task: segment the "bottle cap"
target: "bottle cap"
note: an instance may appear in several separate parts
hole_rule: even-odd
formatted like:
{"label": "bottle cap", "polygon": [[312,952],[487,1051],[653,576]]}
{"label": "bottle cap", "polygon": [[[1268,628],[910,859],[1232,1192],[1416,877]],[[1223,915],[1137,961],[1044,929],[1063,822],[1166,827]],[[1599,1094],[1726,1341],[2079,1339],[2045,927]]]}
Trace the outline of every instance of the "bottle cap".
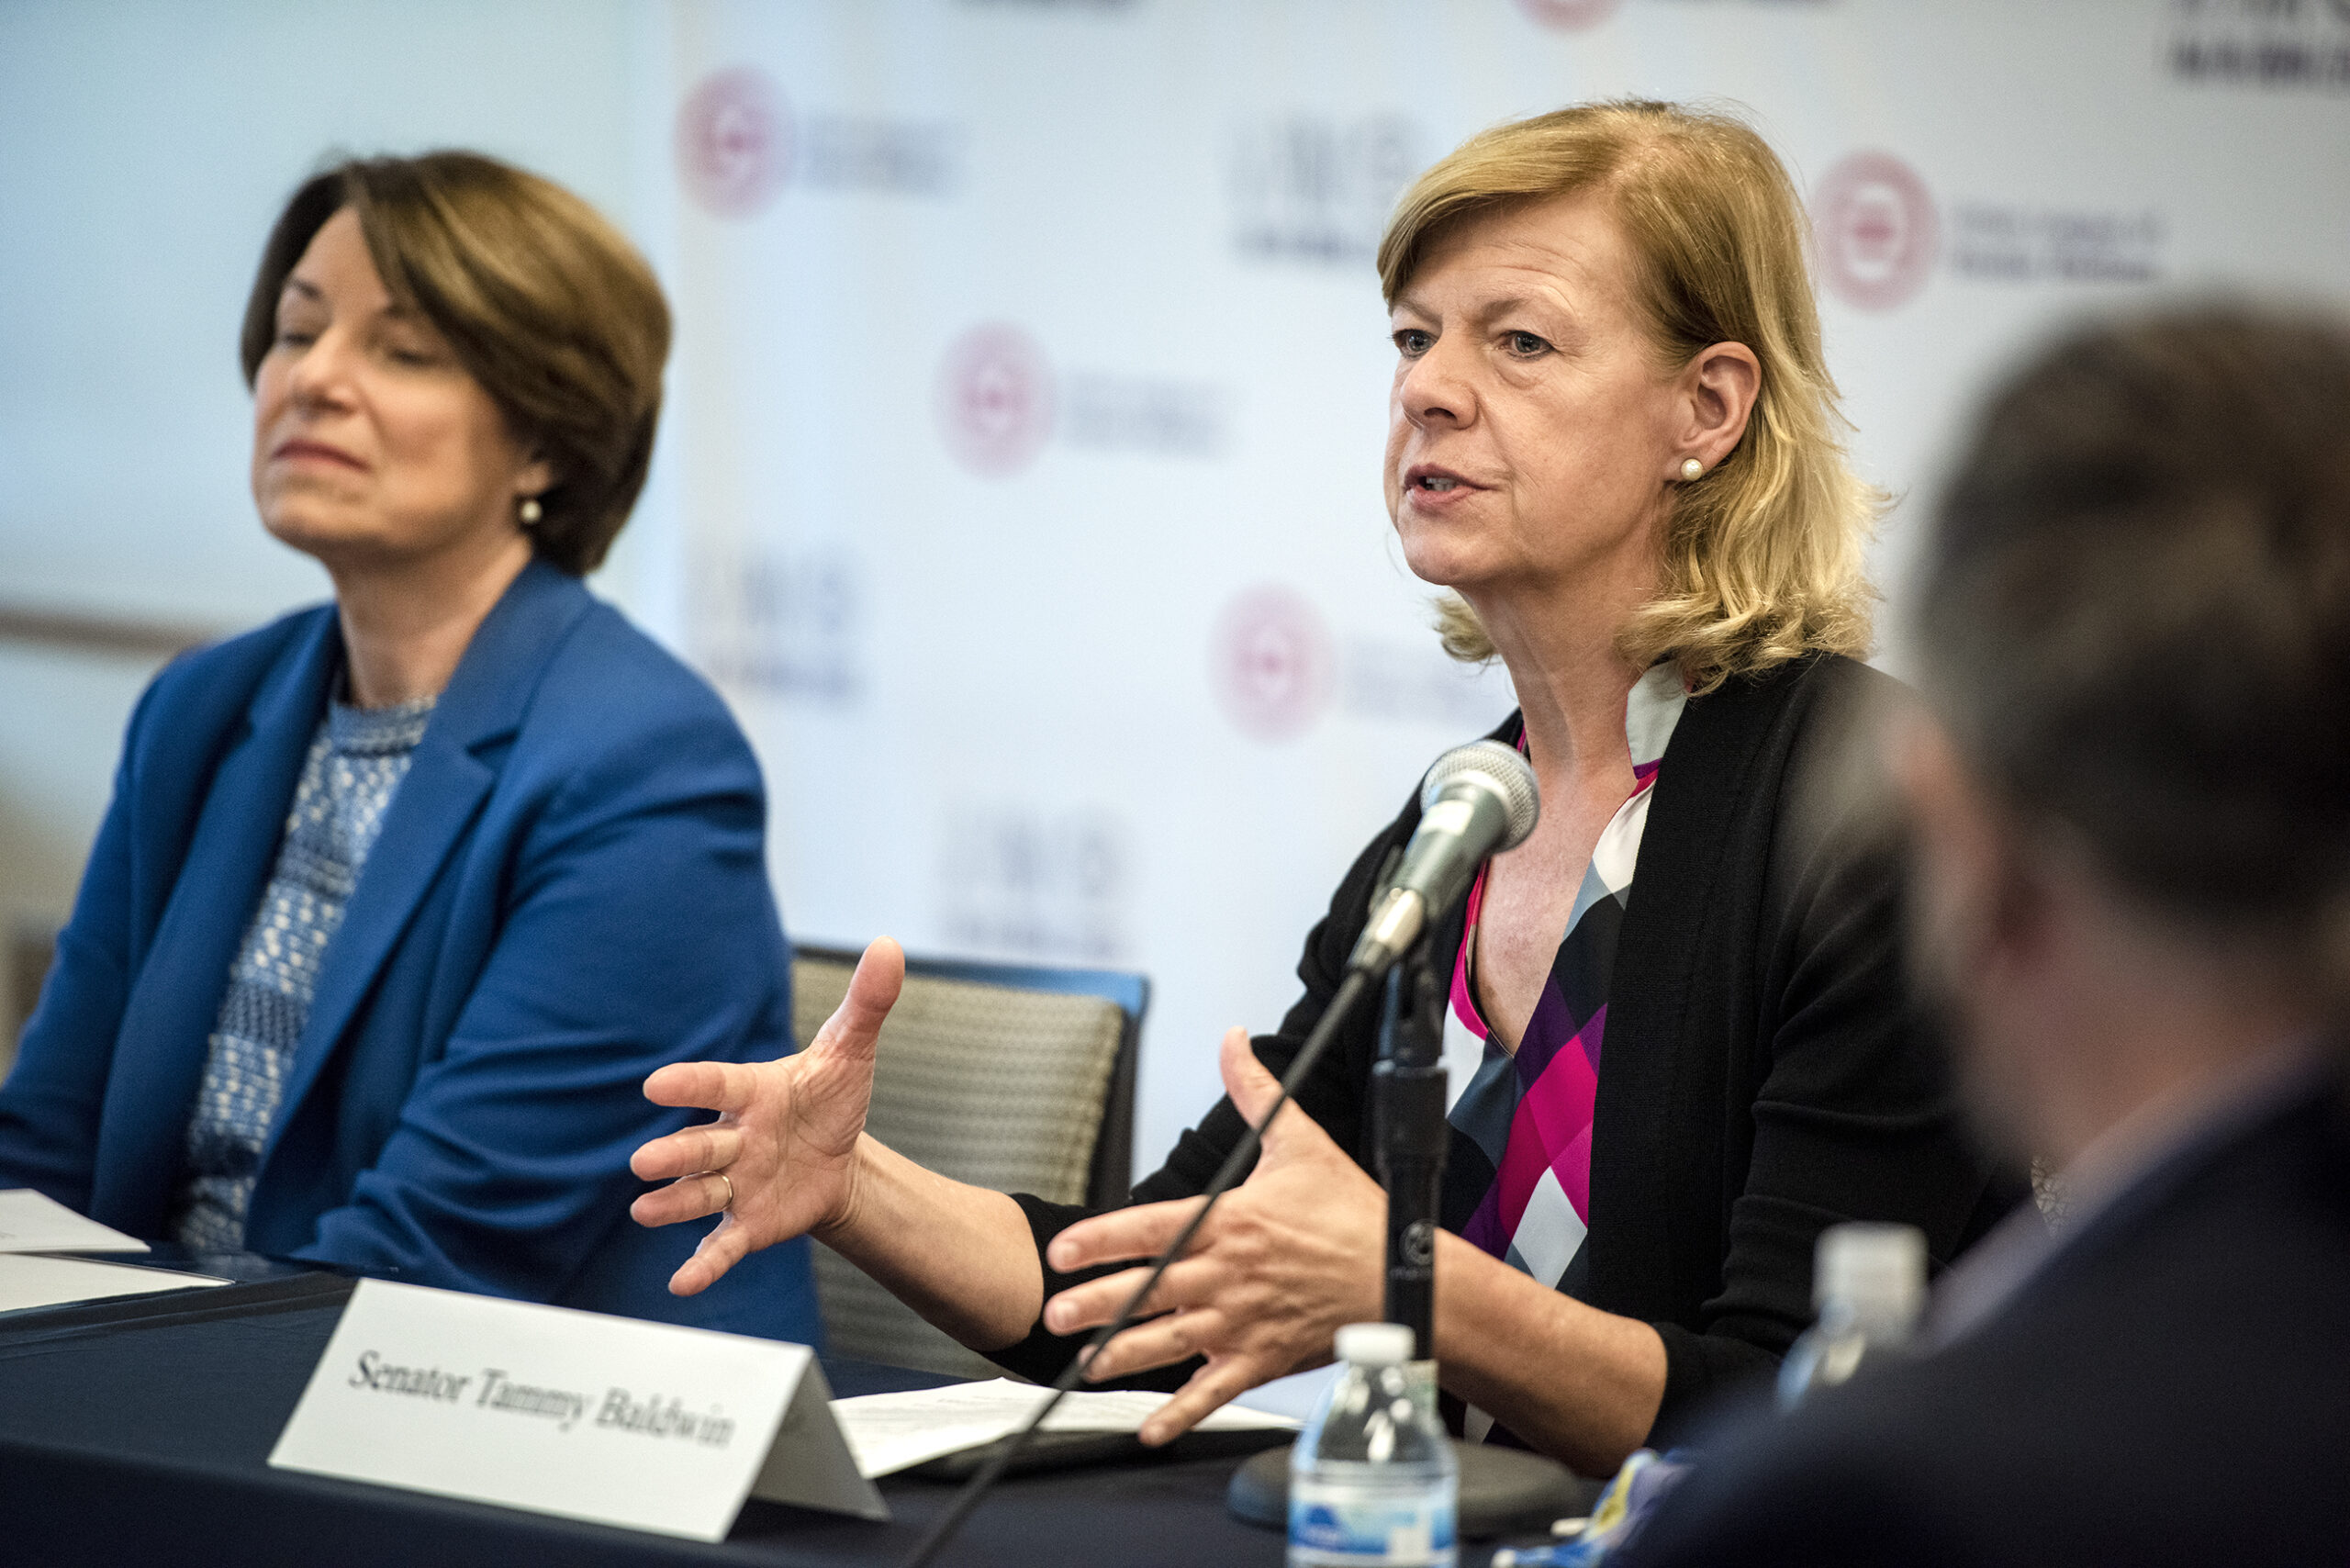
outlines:
{"label": "bottle cap", "polygon": [[1414,1331],[1404,1325],[1381,1322],[1351,1324],[1339,1328],[1334,1343],[1337,1358],[1348,1364],[1372,1366],[1397,1365],[1411,1360],[1416,1344]]}
{"label": "bottle cap", "polygon": [[1926,1251],[1923,1232],[1908,1225],[1844,1222],[1822,1231],[1817,1244],[1814,1296],[1816,1309],[1840,1301],[1861,1318],[1907,1327],[1916,1322],[1925,1294]]}

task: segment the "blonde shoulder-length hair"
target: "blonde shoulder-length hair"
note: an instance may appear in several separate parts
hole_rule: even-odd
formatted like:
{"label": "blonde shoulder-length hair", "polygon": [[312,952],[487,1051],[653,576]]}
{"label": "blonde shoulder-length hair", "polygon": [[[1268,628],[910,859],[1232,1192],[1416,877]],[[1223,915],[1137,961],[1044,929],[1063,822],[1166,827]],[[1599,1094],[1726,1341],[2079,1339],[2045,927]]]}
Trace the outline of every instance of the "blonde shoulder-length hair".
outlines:
{"label": "blonde shoulder-length hair", "polygon": [[[1839,394],[1826,368],[1805,251],[1807,229],[1800,199],[1783,164],[1757,133],[1730,116],[1646,100],[1583,105],[1496,127],[1472,139],[1424,173],[1402,197],[1377,253],[1383,291],[1391,308],[1438,237],[1465,221],[1586,190],[1605,191],[1639,263],[1635,286],[1662,364],[1676,370],[1713,342],[1743,342],[1761,362],[1760,387],[1745,434],[1728,458],[1697,481],[1678,486],[1662,538],[1659,592],[1620,628],[1618,648],[1636,669],[1670,655],[1695,692],[1816,651],[1863,655],[1870,645],[1874,593],[1864,576],[1864,552],[1885,498],[1853,474],[1842,444]],[[1438,599],[1438,627],[1448,653],[1468,662],[1490,660],[1496,650],[1472,609],[1454,593]]]}

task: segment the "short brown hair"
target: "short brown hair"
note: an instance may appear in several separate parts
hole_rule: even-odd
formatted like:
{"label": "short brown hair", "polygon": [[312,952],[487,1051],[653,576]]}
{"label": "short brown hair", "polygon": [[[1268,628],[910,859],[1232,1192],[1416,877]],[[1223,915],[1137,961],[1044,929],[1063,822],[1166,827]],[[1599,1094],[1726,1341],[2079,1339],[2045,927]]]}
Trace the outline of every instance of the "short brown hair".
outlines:
{"label": "short brown hair", "polygon": [[644,482],[657,423],[670,331],[669,309],[651,269],[632,244],[587,202],[549,180],[476,152],[445,151],[344,162],[308,180],[290,198],[269,237],[245,313],[240,347],[249,386],[274,340],[276,309],[285,280],[319,230],[346,207],[355,213],[375,269],[393,297],[428,319],[525,442],[549,461],[554,475],[532,534],[537,554],[576,577],[596,568],[623,525]]}
{"label": "short brown hair", "polygon": [[1923,563],[1920,681],[1967,760],[2016,811],[2065,827],[2118,885],[2173,914],[2244,931],[2350,914],[2350,322],[2210,303],[2078,330],[2043,352],[1992,398],[1941,504]]}
{"label": "short brown hair", "polygon": [[[1865,579],[1863,554],[1882,498],[1852,473],[1843,450],[1837,389],[1826,368],[1805,251],[1807,225],[1792,180],[1762,137],[1732,117],[1660,102],[1630,100],[1579,106],[1497,127],[1472,138],[1426,172],[1402,197],[1377,253],[1383,291],[1392,307],[1435,241],[1466,222],[1590,189],[1606,192],[1642,271],[1633,284],[1661,359],[1676,368],[1716,342],[1744,342],[1762,364],[1761,386],[1746,433],[1728,458],[1698,481],[1679,486],[1662,546],[1660,593],[1619,632],[1618,647],[1637,668],[1670,654],[1695,690],[1815,651],[1865,654],[1871,641],[1874,592]],[[1467,605],[1449,593],[1439,600],[1439,631],[1454,657],[1489,659],[1494,647]]]}

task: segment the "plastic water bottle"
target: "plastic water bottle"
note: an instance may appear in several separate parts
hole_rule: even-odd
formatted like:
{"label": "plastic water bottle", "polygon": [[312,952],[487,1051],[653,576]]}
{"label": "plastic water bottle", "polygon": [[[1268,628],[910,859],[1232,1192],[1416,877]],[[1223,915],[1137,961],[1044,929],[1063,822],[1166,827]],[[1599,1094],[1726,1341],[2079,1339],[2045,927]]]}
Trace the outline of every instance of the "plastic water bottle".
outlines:
{"label": "plastic water bottle", "polygon": [[1816,1324],[1796,1339],[1782,1364],[1777,1393],[1782,1407],[1793,1407],[1815,1390],[1845,1383],[1865,1363],[1904,1355],[1924,1300],[1926,1255],[1923,1234],[1912,1226],[1846,1222],[1828,1228],[1818,1238],[1815,1268]]}
{"label": "plastic water bottle", "polygon": [[1327,1390],[1292,1448],[1289,1500],[1289,1568],[1358,1568],[1370,1563],[1402,1568],[1451,1568],[1456,1562],[1457,1461],[1436,1409],[1434,1362],[1413,1362],[1414,1333],[1402,1324],[1371,1323],[1343,1327],[1335,1338],[1343,1371]]}

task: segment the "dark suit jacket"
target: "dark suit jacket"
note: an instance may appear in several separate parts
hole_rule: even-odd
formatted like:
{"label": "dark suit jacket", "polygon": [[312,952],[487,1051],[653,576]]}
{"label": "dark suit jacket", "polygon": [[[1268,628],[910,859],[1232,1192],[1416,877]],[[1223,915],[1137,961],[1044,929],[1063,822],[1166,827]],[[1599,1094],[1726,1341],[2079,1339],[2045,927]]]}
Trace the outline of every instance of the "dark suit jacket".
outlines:
{"label": "dark suit jacket", "polygon": [[2156,1568],[2216,1563],[2330,1565],[2350,1562],[2350,1088],[2336,1078],[2219,1144],[2175,1159],[2087,1221],[2002,1310],[1940,1354],[1869,1372],[1711,1454],[1643,1529],[1625,1568],[1863,1564]]}
{"label": "dark suit jacket", "polygon": [[[1812,769],[1830,763],[1848,703],[1886,678],[1847,658],[1801,659],[1689,701],[1662,758],[1617,946],[1595,1115],[1587,1277],[1575,1294],[1595,1307],[1652,1323],[1668,1352],[1662,1437],[1718,1391],[1768,1372],[1811,1316],[1810,1274],[1817,1233],[1842,1218],[1900,1220],[1923,1227],[1937,1262],[1953,1257],[2025,1193],[2020,1177],[1997,1176],[1964,1135],[1945,1058],[1910,1006],[1901,969],[1895,863],[1889,844],[1824,827]],[[1298,971],[1306,993],[1257,1053],[1281,1075],[1336,991],[1389,848],[1405,843],[1420,821],[1416,795],[1356,861],[1307,943]],[[1367,1169],[1374,1166],[1371,1088],[1377,1050],[1377,1008],[1366,1008],[1343,1029],[1299,1095],[1300,1104]],[[1140,1203],[1201,1192],[1245,1128],[1227,1099],[1132,1194]],[[1456,1132],[1449,1148],[1444,1220],[1458,1230],[1493,1174],[1481,1150]],[[1038,1331],[996,1359],[1033,1377],[1052,1370],[1072,1345]],[[1081,1212],[1024,1198],[1040,1247]],[[1464,914],[1457,908],[1430,938],[1447,973],[1463,940]],[[1522,726],[1515,714],[1494,736],[1514,744]],[[1048,1293],[1075,1279],[1047,1271]]]}
{"label": "dark suit jacket", "polygon": [[[663,1288],[702,1226],[647,1233],[627,1218],[633,1147],[684,1122],[642,1098],[645,1074],[673,1059],[760,1060],[789,1050],[788,955],[763,864],[764,797],[755,758],[716,694],[570,577],[533,563],[485,620],[433,713],[330,947],[250,1204],[248,1246],[446,1287],[809,1339],[818,1332],[804,1242],[687,1302]],[[132,717],[110,807],[14,1070],[0,1092],[0,1185],[30,1185],[128,1233],[161,1237],[183,1182],[184,1137],[232,960],[271,870],[305,755],[342,665],[339,622],[330,604],[175,661],[152,682]]]}

